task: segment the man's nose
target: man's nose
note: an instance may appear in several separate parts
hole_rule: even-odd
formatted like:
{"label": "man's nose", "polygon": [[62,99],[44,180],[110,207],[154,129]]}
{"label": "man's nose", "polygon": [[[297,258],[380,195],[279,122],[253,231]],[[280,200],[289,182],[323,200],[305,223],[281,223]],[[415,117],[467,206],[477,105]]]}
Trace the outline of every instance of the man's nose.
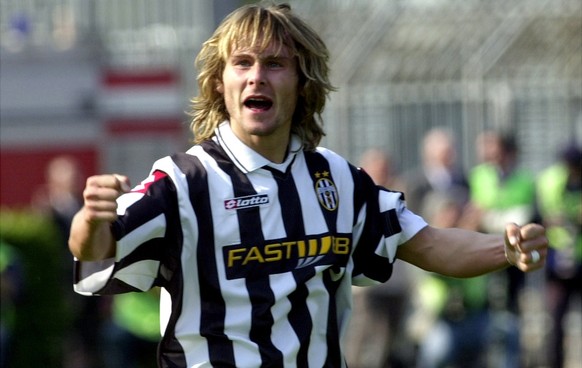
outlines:
{"label": "man's nose", "polygon": [[264,84],[265,82],[264,77],[265,79],[265,73],[266,69],[265,66],[259,63],[255,63],[251,68],[249,71],[249,79],[248,77],[249,84]]}

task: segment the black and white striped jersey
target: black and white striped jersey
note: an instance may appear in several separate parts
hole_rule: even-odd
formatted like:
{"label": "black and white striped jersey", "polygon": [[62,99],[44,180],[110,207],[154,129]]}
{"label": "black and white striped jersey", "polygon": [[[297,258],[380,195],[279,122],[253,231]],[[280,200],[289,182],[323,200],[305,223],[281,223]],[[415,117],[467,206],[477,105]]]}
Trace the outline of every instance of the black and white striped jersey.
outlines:
{"label": "black and white striped jersey", "polygon": [[302,151],[299,138],[293,137],[286,160],[280,164],[273,164],[247,147],[235,137],[228,123],[222,123],[212,140],[193,147],[188,152],[164,158],[156,162],[149,177],[118,200],[118,219],[111,227],[117,242],[116,258],[99,262],[75,262],[75,290],[83,294],[94,295],[146,290],[154,286],[162,287],[161,313],[162,335],[158,360],[161,367],[345,367],[340,342],[351,312],[351,286],[383,283],[390,277],[397,247],[427,225],[423,220],[406,209],[401,193],[389,191],[375,186],[369,176],[333,152],[320,148],[313,152]]}

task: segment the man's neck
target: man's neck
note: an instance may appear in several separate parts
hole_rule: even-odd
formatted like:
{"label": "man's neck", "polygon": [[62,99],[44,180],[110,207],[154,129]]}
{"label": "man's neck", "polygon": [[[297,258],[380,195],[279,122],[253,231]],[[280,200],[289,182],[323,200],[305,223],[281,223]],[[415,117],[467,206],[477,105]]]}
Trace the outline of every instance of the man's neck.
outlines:
{"label": "man's neck", "polygon": [[284,161],[288,151],[289,139],[288,137],[286,140],[264,139],[267,137],[254,137],[258,139],[252,139],[249,146],[258,153],[270,161],[274,163],[281,163]]}
{"label": "man's neck", "polygon": [[[243,137],[237,137],[250,148],[273,163],[282,163],[286,157],[290,140],[290,132],[284,132],[280,131],[269,135],[247,135]],[[238,136],[238,135],[234,130],[233,132]]]}

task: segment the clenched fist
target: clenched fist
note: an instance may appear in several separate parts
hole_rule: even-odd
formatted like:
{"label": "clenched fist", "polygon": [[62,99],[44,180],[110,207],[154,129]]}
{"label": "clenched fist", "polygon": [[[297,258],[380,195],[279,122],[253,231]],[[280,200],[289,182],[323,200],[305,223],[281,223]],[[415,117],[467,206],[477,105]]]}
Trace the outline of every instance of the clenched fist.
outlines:
{"label": "clenched fist", "polygon": [[125,176],[116,174],[110,174],[106,175],[100,175],[92,176],[87,179],[86,186],[83,192],[84,206],[84,213],[85,221],[90,223],[111,222],[117,218],[117,205],[116,201],[119,196],[129,191],[130,187],[129,179]]}
{"label": "clenched fist", "polygon": [[540,225],[531,223],[521,227],[515,224],[507,224],[505,231],[505,252],[507,260],[511,265],[515,266],[521,270],[527,272],[542,268],[544,266],[547,254],[548,241],[544,227]]}

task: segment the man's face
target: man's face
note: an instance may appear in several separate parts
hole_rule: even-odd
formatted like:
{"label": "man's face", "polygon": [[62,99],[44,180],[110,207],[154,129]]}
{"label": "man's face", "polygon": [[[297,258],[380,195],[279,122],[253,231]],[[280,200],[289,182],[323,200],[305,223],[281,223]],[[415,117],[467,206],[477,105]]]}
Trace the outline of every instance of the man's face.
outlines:
{"label": "man's face", "polygon": [[237,136],[249,146],[254,147],[267,141],[284,143],[288,142],[293,113],[294,113],[298,96],[298,83],[297,62],[288,49],[284,47],[279,50],[275,46],[271,46],[259,53],[256,49],[248,48],[235,49],[226,61],[222,77],[222,81],[217,88],[224,96],[225,104],[229,114],[232,129]]}

